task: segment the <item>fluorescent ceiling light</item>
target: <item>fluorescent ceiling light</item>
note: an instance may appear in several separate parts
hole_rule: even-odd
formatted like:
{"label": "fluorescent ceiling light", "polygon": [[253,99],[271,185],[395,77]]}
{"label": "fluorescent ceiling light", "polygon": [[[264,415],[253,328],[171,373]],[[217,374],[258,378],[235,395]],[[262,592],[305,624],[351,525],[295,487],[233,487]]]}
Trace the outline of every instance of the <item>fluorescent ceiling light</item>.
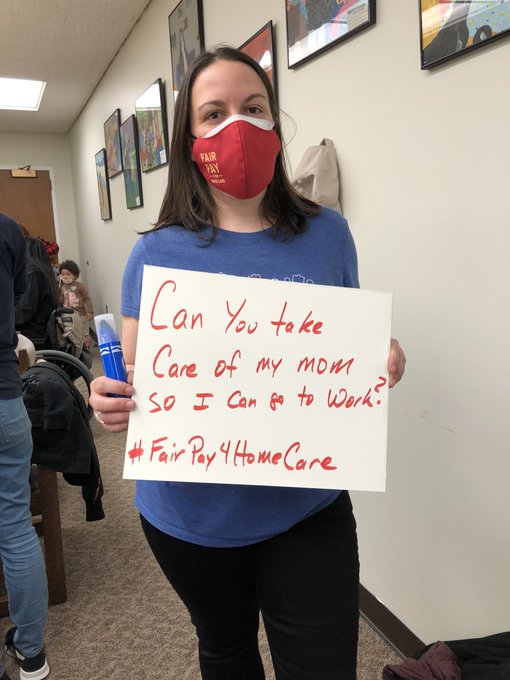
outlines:
{"label": "fluorescent ceiling light", "polygon": [[0,109],[6,109],[25,110],[38,111],[46,82],[30,80],[4,78],[0,78]]}

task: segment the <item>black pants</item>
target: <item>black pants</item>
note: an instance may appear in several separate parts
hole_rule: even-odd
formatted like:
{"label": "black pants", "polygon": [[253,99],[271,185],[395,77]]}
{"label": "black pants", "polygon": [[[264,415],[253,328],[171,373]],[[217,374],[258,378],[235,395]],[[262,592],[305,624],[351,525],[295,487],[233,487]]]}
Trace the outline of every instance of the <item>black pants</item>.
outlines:
{"label": "black pants", "polygon": [[176,539],[156,529],[142,517],[142,525],[150,547],[167,578],[188,609],[199,639],[199,655],[203,680],[263,680],[264,674],[258,648],[259,609],[263,617],[277,680],[355,680],[358,624],[358,593],[359,567],[355,521],[348,492],[343,492],[332,504],[279,536],[253,545],[235,548],[217,548],[203,547]]}

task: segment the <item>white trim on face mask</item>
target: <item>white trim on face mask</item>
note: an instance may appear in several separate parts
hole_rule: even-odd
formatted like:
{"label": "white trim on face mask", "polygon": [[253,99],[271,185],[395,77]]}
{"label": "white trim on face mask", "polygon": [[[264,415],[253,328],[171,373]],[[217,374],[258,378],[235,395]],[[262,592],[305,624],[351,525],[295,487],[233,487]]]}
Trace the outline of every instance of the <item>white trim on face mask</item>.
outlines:
{"label": "white trim on face mask", "polygon": [[241,114],[234,114],[228,118],[222,123],[202,137],[205,138],[209,138],[214,136],[231,123],[238,121],[244,121],[254,125],[259,128],[268,131],[274,128],[274,122],[268,120],[245,116]]}

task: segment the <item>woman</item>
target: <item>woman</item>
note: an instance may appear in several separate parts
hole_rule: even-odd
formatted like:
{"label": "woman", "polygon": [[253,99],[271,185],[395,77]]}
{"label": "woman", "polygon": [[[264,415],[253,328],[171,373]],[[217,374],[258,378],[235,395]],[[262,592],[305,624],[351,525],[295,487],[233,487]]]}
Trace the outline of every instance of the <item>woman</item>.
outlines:
{"label": "woman", "polygon": [[[136,501],[146,538],[164,573],[188,609],[197,631],[202,678],[209,680],[261,680],[264,676],[257,643],[259,610],[263,616],[277,680],[350,680],[355,678],[358,617],[358,560],[355,524],[348,493],[328,490],[140,481],[137,485]],[[269,79],[256,62],[240,51],[221,47],[213,53],[202,53],[187,71],[176,103],[168,184],[157,225],[138,240],[129,259],[123,281],[123,349],[128,371],[134,368],[143,264],[148,264],[194,270],[278,279],[299,275],[318,284],[358,287],[356,251],[345,219],[301,197],[290,187],[282,159],[279,114]],[[126,430],[133,399],[107,397],[109,392],[132,397],[133,386],[101,377],[93,381],[91,402],[105,428],[112,432]],[[403,375],[405,358],[397,342],[393,340],[388,366],[392,387]]]}
{"label": "woman", "polygon": [[47,330],[47,326],[52,312],[58,307],[60,295],[48,254],[41,240],[32,236],[25,236],[28,248],[27,273],[27,288],[16,306],[15,315],[15,322],[16,330],[26,336],[34,343],[36,350],[50,348]]}

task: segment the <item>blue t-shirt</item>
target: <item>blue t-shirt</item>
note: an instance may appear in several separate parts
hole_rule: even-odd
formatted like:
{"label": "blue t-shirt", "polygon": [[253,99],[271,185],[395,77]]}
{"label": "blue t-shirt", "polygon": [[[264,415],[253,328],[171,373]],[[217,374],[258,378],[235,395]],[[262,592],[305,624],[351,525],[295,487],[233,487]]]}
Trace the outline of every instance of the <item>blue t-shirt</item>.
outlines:
{"label": "blue t-shirt", "polygon": [[[208,246],[194,233],[177,226],[171,226],[143,235],[136,243],[127,263],[123,279],[121,312],[125,316],[139,318],[143,268],[144,264],[196,271],[348,287],[358,287],[357,257],[354,242],[345,219],[333,211],[322,208],[320,215],[310,218],[308,230],[288,240],[272,238],[270,230],[251,233],[242,233],[219,230],[215,239]],[[293,525],[330,504],[339,494],[336,490],[151,481],[141,481],[137,481],[135,502],[140,513],[156,528],[176,538],[201,545],[215,547],[233,547],[256,543],[286,531]]]}

